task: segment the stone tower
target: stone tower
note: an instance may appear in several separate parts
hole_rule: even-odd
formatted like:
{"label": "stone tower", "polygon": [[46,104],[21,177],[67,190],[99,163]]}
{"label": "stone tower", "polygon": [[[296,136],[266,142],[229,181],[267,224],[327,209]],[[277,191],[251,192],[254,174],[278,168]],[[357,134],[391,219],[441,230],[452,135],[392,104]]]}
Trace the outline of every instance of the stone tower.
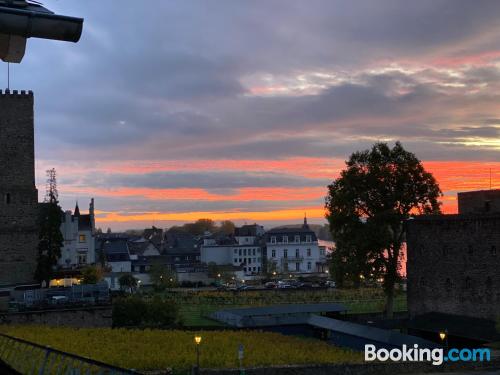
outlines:
{"label": "stone tower", "polygon": [[34,101],[32,91],[0,91],[0,286],[33,282],[35,269],[38,240],[37,225],[37,211],[38,197],[35,185],[34,156]]}

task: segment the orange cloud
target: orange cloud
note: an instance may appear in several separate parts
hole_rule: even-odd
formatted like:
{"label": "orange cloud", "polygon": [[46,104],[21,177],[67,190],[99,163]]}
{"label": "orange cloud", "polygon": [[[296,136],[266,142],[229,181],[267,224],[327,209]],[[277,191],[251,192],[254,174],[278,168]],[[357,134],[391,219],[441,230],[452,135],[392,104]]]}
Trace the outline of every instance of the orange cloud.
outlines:
{"label": "orange cloud", "polygon": [[263,211],[236,212],[232,211],[193,212],[179,213],[172,213],[150,212],[135,214],[127,214],[116,212],[108,212],[96,211],[97,216],[96,221],[100,224],[112,223],[135,222],[168,221],[192,222],[200,218],[210,218],[216,221],[228,220],[239,221],[282,221],[296,219],[299,223],[303,218],[305,212],[309,218],[324,218],[325,212],[323,208],[313,207],[303,207],[305,208],[287,210]]}

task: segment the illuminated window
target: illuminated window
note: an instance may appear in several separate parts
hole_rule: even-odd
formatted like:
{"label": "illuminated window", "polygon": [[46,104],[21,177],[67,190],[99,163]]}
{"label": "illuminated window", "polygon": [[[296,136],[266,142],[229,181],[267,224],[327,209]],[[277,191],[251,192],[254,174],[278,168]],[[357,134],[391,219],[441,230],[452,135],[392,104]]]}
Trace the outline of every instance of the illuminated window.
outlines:
{"label": "illuminated window", "polygon": [[79,237],[79,242],[86,242],[86,235],[82,234],[80,234]]}

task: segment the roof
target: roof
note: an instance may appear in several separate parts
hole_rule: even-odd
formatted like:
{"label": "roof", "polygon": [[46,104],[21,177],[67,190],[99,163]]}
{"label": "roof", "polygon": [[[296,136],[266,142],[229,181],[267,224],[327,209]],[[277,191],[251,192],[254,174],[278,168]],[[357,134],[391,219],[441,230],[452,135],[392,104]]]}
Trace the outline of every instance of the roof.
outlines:
{"label": "roof", "polygon": [[495,328],[495,322],[487,319],[478,318],[434,312],[430,312],[414,317],[409,322],[407,327],[430,332],[441,332],[444,328],[448,330],[449,335],[478,340],[483,341],[500,341],[500,333]]}
{"label": "roof", "polygon": [[105,254],[107,261],[111,262],[122,261],[126,261],[130,260],[130,256],[128,247],[127,240],[123,239],[115,239],[111,240],[107,240],[103,242],[103,253]]}
{"label": "roof", "polygon": [[430,341],[414,336],[403,334],[396,331],[378,328],[325,317],[312,314],[307,323],[313,326],[330,330],[339,333],[351,336],[359,337],[368,340],[377,342],[391,346],[399,347],[403,345],[412,345],[417,344],[422,347],[430,348],[434,347],[438,347],[438,345]]}
{"label": "roof", "polygon": [[229,313],[243,317],[256,316],[276,315],[283,314],[298,314],[311,313],[334,312],[343,312],[348,310],[344,305],[336,303],[318,303],[314,304],[290,304],[276,305],[252,308],[231,309],[219,311]]}

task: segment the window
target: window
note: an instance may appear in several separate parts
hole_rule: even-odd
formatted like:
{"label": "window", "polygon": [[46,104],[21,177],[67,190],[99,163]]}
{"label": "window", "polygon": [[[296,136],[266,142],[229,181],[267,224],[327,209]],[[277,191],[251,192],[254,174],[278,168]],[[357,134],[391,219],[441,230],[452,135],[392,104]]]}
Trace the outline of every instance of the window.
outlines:
{"label": "window", "polygon": [[87,259],[86,254],[79,254],[78,257],[78,263],[81,264],[85,264],[87,263]]}
{"label": "window", "polygon": [[80,234],[79,237],[79,242],[86,242],[86,235],[82,234]]}
{"label": "window", "polygon": [[242,258],[239,258],[239,262],[241,265],[242,261]]}
{"label": "window", "polygon": [[256,249],[254,248],[252,252],[253,254],[251,255],[255,256],[256,254]]}
{"label": "window", "polygon": [[490,250],[490,254],[492,255],[496,255],[497,253],[497,251],[496,246],[492,245],[494,246],[491,246]]}
{"label": "window", "polygon": [[468,290],[469,289],[472,287],[472,279],[470,277],[466,277],[465,282],[465,286]]}
{"label": "window", "polygon": [[451,292],[452,288],[451,278],[447,278],[445,284],[445,288],[447,292]]}
{"label": "window", "polygon": [[296,249],[295,256],[297,258],[301,257],[300,256],[300,250],[298,249]]}
{"label": "window", "polygon": [[273,249],[272,252],[272,258],[275,258],[276,256],[276,250]]}
{"label": "window", "polygon": [[288,257],[288,250],[286,249],[284,249],[283,253],[284,251],[284,253],[283,257],[286,258]]}
{"label": "window", "polygon": [[283,244],[284,243],[288,243],[288,236],[283,236],[282,239]]}
{"label": "window", "polygon": [[236,258],[234,258],[234,263],[237,263],[238,259]]}
{"label": "window", "polygon": [[295,266],[296,271],[300,271],[300,263],[296,263]]}
{"label": "window", "polygon": [[311,249],[309,249],[311,248],[307,249],[307,256],[310,257],[311,255]]}
{"label": "window", "polygon": [[11,202],[11,195],[10,193],[6,193],[4,197],[5,204],[10,204]]}
{"label": "window", "polygon": [[243,255],[246,256],[247,254],[247,249],[243,249]]}
{"label": "window", "polygon": [[295,241],[296,243],[300,243],[300,235],[295,235]]}
{"label": "window", "polygon": [[306,235],[306,242],[310,243],[311,241],[312,243],[312,236],[310,235]]}
{"label": "window", "polygon": [[320,249],[320,255],[323,256],[325,255],[325,249]]}
{"label": "window", "polygon": [[238,250],[236,249],[234,249],[234,254],[237,254],[238,252]]}
{"label": "window", "polygon": [[307,265],[307,269],[310,270],[311,270],[312,266],[311,262],[308,262]]}
{"label": "window", "polygon": [[271,238],[271,243],[276,243],[276,238],[277,237],[273,236]]}
{"label": "window", "polygon": [[447,256],[448,254],[448,248],[445,244],[445,246],[443,246],[442,251],[443,256]]}
{"label": "window", "polygon": [[243,250],[239,249],[239,256],[242,256],[242,251]]}

